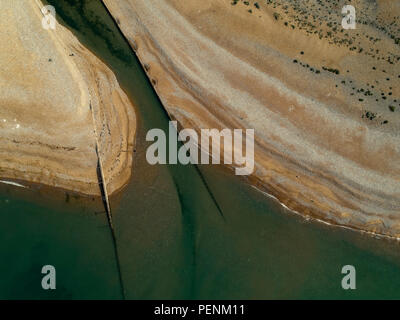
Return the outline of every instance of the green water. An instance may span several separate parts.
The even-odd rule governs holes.
[[[391,241],[380,240],[354,232],[307,221],[291,213],[226,171],[214,166],[149,166],[145,159],[145,134],[149,128],[168,129],[168,118],[135,56],[99,0],[53,0],[48,2],[56,7],[58,19],[71,29],[79,39],[114,71],[121,85],[136,106],[139,119],[133,178],[121,196],[111,200],[120,263],[126,299],[187,299],[334,298],[400,298],[400,264],[399,243]],[[77,208],[65,202],[59,205],[37,205],[38,201],[21,200],[10,188],[0,189],[1,218],[0,231],[0,298],[47,298],[56,299],[121,298],[117,267],[111,234],[104,213],[97,214],[89,207]],[[41,288],[41,267],[46,264],[55,265],[57,272],[57,290],[45,291]],[[346,291],[341,288],[341,267],[348,264],[355,265],[357,272],[357,289]]]

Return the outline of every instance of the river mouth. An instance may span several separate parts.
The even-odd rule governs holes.
[[[47,2],[56,7],[58,19],[74,33],[84,45],[94,53],[114,71],[121,86],[136,107],[138,125],[132,177],[128,185],[111,201],[120,266],[127,299],[227,299],[328,298],[400,298],[400,290],[394,279],[400,279],[400,256],[398,242],[374,238],[348,230],[326,226],[296,216],[220,166],[201,165],[197,167],[178,165],[152,166],[147,163],[145,155],[148,144],[145,140],[146,131],[155,127],[167,131],[169,119],[136,57],[101,3],[94,0],[76,1],[56,0]],[[0,270],[8,278],[0,283],[0,298],[9,299],[122,299],[112,239],[105,212],[99,197],[94,200],[94,206],[76,205],[67,206],[73,214],[66,214],[63,195],[55,202],[22,197],[9,188],[0,188],[1,213],[3,220],[0,229],[0,253],[2,262]],[[52,263],[57,269],[58,290],[44,291],[40,286],[41,266]],[[347,292],[341,288],[342,265],[355,265],[358,275],[357,290]]]

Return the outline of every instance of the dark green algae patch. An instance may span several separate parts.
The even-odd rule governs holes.
[[[380,240],[355,232],[307,221],[289,212],[223,168],[212,166],[186,166],[178,165],[150,166],[146,161],[145,154],[148,144],[145,140],[146,131],[155,127],[168,131],[168,117],[136,57],[102,3],[97,0],[53,0],[47,2],[56,8],[58,20],[70,29],[86,47],[93,52],[114,71],[120,84],[135,105],[138,121],[133,173],[130,183],[117,197],[112,197],[111,202],[125,297],[129,299],[224,299],[315,298],[319,299],[400,298],[400,267],[399,244],[394,241]],[[69,299],[107,298],[120,299],[121,295],[114,249],[105,214],[87,206],[80,209],[65,202],[58,207],[20,199],[11,192],[0,189],[0,199],[2,222],[0,226],[0,271],[4,279],[0,283],[0,298]],[[57,269],[57,289],[53,291],[41,290],[41,266],[52,263]],[[357,272],[357,289],[344,291],[341,287],[341,267],[348,264],[355,265]]]

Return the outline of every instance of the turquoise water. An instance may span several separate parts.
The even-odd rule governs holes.
[[[111,199],[119,258],[126,299],[171,299],[180,298],[195,299],[328,298],[400,298],[400,267],[399,244],[392,241],[380,240],[354,232],[306,221],[283,208],[222,168],[209,166],[149,166],[145,159],[145,133],[152,128],[168,129],[168,118],[135,56],[117,29],[101,2],[97,0],[56,0],[48,2],[56,7],[57,17],[77,35],[79,39],[114,71],[120,83],[137,108],[139,123],[132,180],[120,195]],[[12,187],[0,189],[1,216],[0,249],[1,269],[0,298],[62,298],[75,299],[100,298],[120,299],[121,295],[114,249],[105,214],[89,206],[81,206],[63,201],[58,206],[17,196]],[[41,267],[46,264],[55,265],[57,272],[57,289],[53,291],[41,290]],[[357,290],[346,291],[341,288],[341,267],[348,264],[355,265],[357,272]],[[37,191],[29,191],[34,199]]]
[[[89,210],[79,210],[71,211],[43,206],[12,196],[2,188],[0,195],[1,216],[0,233],[0,272],[1,276],[0,287],[0,299],[49,299],[98,298],[117,299],[121,298],[113,248],[107,221],[104,215],[96,215]],[[52,291],[43,290],[41,286],[41,280],[43,276],[41,272],[42,267],[48,264],[53,265],[56,269],[56,290]]]

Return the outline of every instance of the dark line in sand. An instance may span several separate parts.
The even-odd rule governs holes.
[[[132,51],[143,71],[149,84],[153,91],[166,116],[170,121],[172,120],[168,112],[165,108],[161,100],[153,86],[151,81],[140,60],[134,49],[133,49],[131,44],[122,31],[119,25],[103,1],[100,2],[104,8],[113,21],[116,28],[122,37],[128,45],[131,51]],[[222,211],[207,182],[197,165],[194,165],[195,168],[206,188],[208,192],[216,207],[224,221],[226,221],[225,217]]]
[[[194,165],[195,168],[205,186],[209,194],[221,216],[224,221],[226,222],[226,220],[221,208],[220,207],[209,186],[206,180],[206,179],[199,168],[198,165]]]
[[[107,191],[105,183],[103,171],[101,162],[100,157],[98,152],[97,143],[96,146],[96,152],[98,161],[97,164],[97,173],[99,184],[100,192],[101,190],[102,201],[104,205],[107,216],[109,227],[111,233],[114,250],[118,272],[118,276],[120,284],[122,298],[125,300],[125,291],[123,282],[120,262],[115,232],[112,220],[111,208],[110,205]]]

